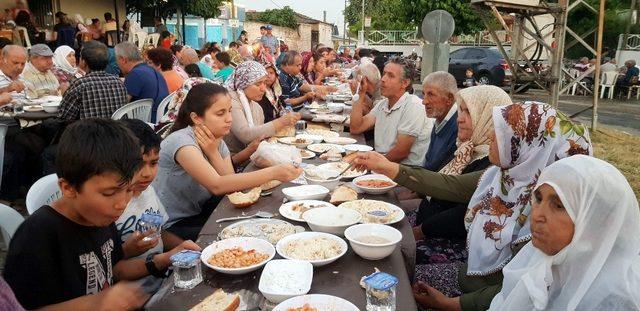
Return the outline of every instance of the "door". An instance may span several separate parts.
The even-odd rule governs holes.
[[[316,31],[312,30],[311,33],[311,49],[319,43],[319,31]]]
[[[199,44],[198,31],[198,25],[185,25],[185,39],[186,45],[187,45],[195,49],[199,49],[201,45]]]
[[[220,25],[207,25],[206,34],[206,38],[205,42],[216,42],[221,43],[222,39],[222,26]]]
[[[453,75],[456,79],[459,85],[464,81],[466,68],[464,63],[465,59],[465,56],[470,49],[462,48],[451,53],[449,61],[449,73]]]

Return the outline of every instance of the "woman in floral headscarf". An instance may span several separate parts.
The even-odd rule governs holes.
[[[356,158],[356,164],[384,174],[393,178],[400,184],[419,193],[438,198],[458,202],[470,199],[466,221],[468,225],[467,246],[469,254],[468,265],[459,268],[452,265],[440,266],[439,275],[452,277],[459,270],[458,280],[459,288],[450,288],[456,284],[455,279],[442,282],[428,281],[456,298],[449,298],[436,289],[424,284],[416,285],[414,292],[417,301],[425,308],[444,309],[455,308],[465,310],[487,309],[493,297],[499,292],[502,281],[501,269],[530,238],[529,219],[531,194],[541,172],[545,167],[558,160],[576,154],[592,154],[592,149],[588,132],[583,126],[574,124],[560,112],[545,104],[534,102],[494,107],[492,113],[494,132],[489,150],[489,160],[493,165],[483,173],[479,172],[455,176],[442,174],[381,161],[382,156],[375,153],[367,153]]]
[[[262,109],[264,114],[264,122],[267,123],[278,118],[283,109],[279,99],[282,94],[282,90],[278,78],[279,71],[273,63],[265,63],[264,65],[267,75],[265,93],[261,100],[258,103]]]
[[[261,107],[258,103],[265,95],[266,88],[265,83],[267,79],[267,72],[262,64],[254,61],[245,61],[236,68],[234,72],[225,83],[225,86],[229,91],[232,101],[232,114],[233,120],[230,134],[225,137],[225,141],[233,155],[243,149],[252,141],[261,137],[271,137],[278,131],[284,127],[291,126],[300,119],[300,115],[296,113],[287,114],[270,122],[265,122],[264,113]]]

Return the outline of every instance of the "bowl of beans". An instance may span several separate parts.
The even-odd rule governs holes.
[[[267,241],[261,239],[250,237],[239,237],[225,239],[211,244],[204,249],[201,254],[201,259],[204,264],[215,271],[222,273],[235,275],[248,273],[257,270],[261,268],[274,257],[276,252],[274,246]]]

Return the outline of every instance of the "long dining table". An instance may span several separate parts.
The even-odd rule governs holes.
[[[392,254],[384,259],[373,261],[361,258],[350,247],[346,254],[336,261],[323,267],[314,267],[312,285],[309,294],[324,294],[338,296],[351,302],[361,310],[366,310],[366,300],[365,291],[360,285],[361,278],[372,273],[376,269],[396,276],[399,280],[396,290],[396,302],[397,310],[417,310],[411,287],[415,262],[415,244],[411,227],[406,218],[392,226],[402,232],[403,238],[400,244]],[[173,285],[173,277],[166,279],[160,290],[146,306],[147,310],[188,310],[220,288],[229,293],[240,294],[242,302],[239,310],[272,310],[276,304],[267,301],[258,290],[258,286],[262,269],[243,275],[228,275],[216,272],[202,264],[203,282],[191,290],[176,290]],[[279,185],[271,195],[261,197],[252,207],[241,209],[235,208],[226,196],[219,204],[203,227],[196,242],[203,248],[219,240],[218,235],[230,223],[216,223],[216,219],[254,214],[260,210],[275,214],[274,218],[291,222],[277,213],[286,198],[281,190],[286,187],[299,186],[290,182]],[[398,202],[393,191],[380,195],[359,194],[359,198],[379,200],[398,205]],[[341,136],[354,138],[361,144],[366,143],[363,136],[340,132]],[[310,159],[303,162],[313,164],[326,163],[318,159]],[[311,231],[306,223],[294,223],[294,225],[302,225],[307,231]],[[244,171],[257,170],[251,163]],[[281,258],[277,253],[275,259]]]

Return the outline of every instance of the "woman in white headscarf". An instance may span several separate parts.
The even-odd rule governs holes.
[[[288,113],[268,123],[264,123],[264,114],[262,108],[257,102],[261,100],[265,94],[266,86],[267,72],[262,64],[254,61],[246,61],[239,65],[231,76],[227,80],[224,85],[229,91],[232,101],[232,113],[233,121],[230,134],[225,136],[225,140],[232,154],[239,152],[245,148],[248,144],[254,140],[273,136],[276,132],[285,127],[294,125],[300,118],[299,113]]]
[[[503,270],[504,278],[502,290],[492,301],[490,310],[640,310],[640,214],[637,200],[629,184],[618,170],[610,164],[595,158],[584,156],[575,156],[558,161],[543,170],[533,194],[533,205],[530,219],[533,242],[526,244]]]
[[[52,71],[57,78],[62,89],[66,90],[72,81],[85,75],[85,73],[77,67],[75,51],[74,49],[66,45],[62,45],[57,48],[54,53],[53,59],[54,65]]]

